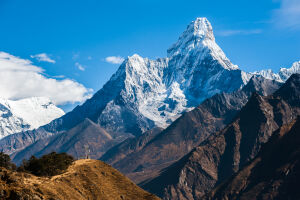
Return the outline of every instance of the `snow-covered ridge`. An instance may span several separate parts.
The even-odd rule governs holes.
[[[0,98],[0,138],[4,137],[11,134],[23,131],[30,130],[37,128],[43,125],[47,124],[53,120],[64,115],[64,111],[53,104],[48,98],[42,97],[34,97],[18,100],[9,100]]]
[[[279,82],[285,82],[292,74],[296,73],[300,73],[300,61],[293,63],[292,67],[288,68],[280,68],[279,72],[277,73],[275,73],[270,69],[258,71],[252,73],[250,74],[260,75],[264,77],[265,78],[278,81]]]

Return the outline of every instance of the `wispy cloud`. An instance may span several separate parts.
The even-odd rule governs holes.
[[[106,57],[105,60],[106,62],[114,64],[121,64],[124,60],[124,58],[119,56],[108,56],[110,57]]]
[[[77,60],[79,58],[80,54],[78,53],[73,53],[72,58],[73,60]]]
[[[91,96],[92,90],[87,88],[83,85],[73,80],[61,77],[58,81],[58,79],[54,77],[48,77],[44,73],[44,69],[38,66],[33,65],[31,61],[20,58],[12,55],[5,52],[0,52],[0,93],[1,97],[8,99],[20,99],[30,97],[37,97],[41,96],[50,98],[56,105],[62,105],[68,103],[82,102]]]
[[[32,55],[29,57],[34,58],[41,62],[42,61],[44,62],[55,63],[56,61],[50,58],[50,56],[45,53],[39,53],[41,54]]]
[[[85,71],[85,66],[81,65],[80,63],[76,62],[75,65],[80,71]]]
[[[59,75],[55,76],[51,76],[54,78],[58,78],[61,79],[66,77],[63,75]]]
[[[236,35],[249,35],[258,34],[262,33],[262,30],[260,29],[253,29],[249,30],[225,30],[219,31],[215,34],[217,35],[225,37]]]
[[[280,0],[280,8],[273,11],[273,20],[272,20],[274,24],[281,28],[298,29],[300,29],[300,1],[298,0]]]

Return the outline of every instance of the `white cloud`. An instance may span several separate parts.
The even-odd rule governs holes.
[[[77,62],[76,61],[75,65],[79,70],[84,71],[85,71],[85,67],[79,63]]]
[[[48,55],[45,53],[40,53],[42,54],[31,55],[31,58],[34,58],[41,62],[42,61],[51,63],[55,63],[56,61],[50,58],[49,55]]]
[[[47,97],[51,99],[56,105],[61,105],[69,103],[82,102],[91,96],[92,90],[86,88],[81,84],[73,80],[67,79],[63,79],[59,80],[52,78],[48,78],[44,73],[43,75],[44,70],[40,67],[33,65],[31,61],[22,59],[9,54],[4,52],[0,52],[0,97],[8,99],[20,99],[24,98],[38,96]]]
[[[296,29],[300,29],[300,1],[298,0],[281,0],[280,7],[279,9],[274,10],[273,15],[273,23],[275,23],[278,27],[283,28]]]
[[[262,33],[262,30],[260,29],[253,29],[251,30],[226,30],[220,31],[216,33],[217,35],[227,37],[227,36],[240,35],[249,35],[258,34]]]
[[[106,57],[105,60],[106,62],[114,64],[121,64],[124,60],[124,58],[119,56],[108,56],[110,57]]]
[[[88,60],[92,60],[92,56],[88,56],[87,58]]]

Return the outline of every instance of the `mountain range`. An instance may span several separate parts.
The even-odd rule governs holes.
[[[293,63],[292,67],[290,68],[281,68],[278,73],[275,73],[271,70],[270,69],[253,72],[252,74],[260,75],[268,79],[277,80],[275,81],[281,82],[285,82],[292,74],[296,73],[300,73],[299,71],[300,65],[300,61]]]
[[[216,42],[210,22],[205,18],[198,18],[189,24],[178,40],[167,51],[167,57],[153,60],[135,54],[125,59],[106,84],[88,100],[65,115],[56,107],[48,101],[41,99],[22,101],[18,104],[12,101],[1,100],[0,108],[2,115],[0,122],[3,137],[0,141],[0,150],[11,155],[15,163],[21,163],[23,159],[28,159],[31,155],[40,156],[53,151],[66,152],[77,158],[90,158],[99,159],[111,165],[146,190],[164,199],[197,199],[202,198],[215,199],[238,198],[247,196],[245,189],[256,195],[276,194],[256,190],[259,184],[272,187],[264,182],[279,171],[287,173],[280,165],[291,160],[285,160],[273,167],[268,178],[251,169],[266,171],[266,168],[260,166],[261,158],[270,154],[272,148],[277,149],[283,141],[290,141],[296,131],[300,113],[300,62],[295,62],[291,68],[281,68],[278,73],[268,70],[253,72],[244,72],[236,65],[232,64]],[[292,149],[285,152],[285,156],[297,150],[295,144]],[[295,164],[288,169],[294,171],[299,166]],[[39,114],[43,108],[50,112]],[[31,102],[35,102],[34,107],[30,108]],[[276,159],[270,156],[270,162]],[[241,186],[236,182],[244,182]],[[253,181],[253,177],[259,177]]]
[[[87,117],[110,132],[119,132],[130,133],[134,135],[138,135],[156,126],[165,128],[169,125],[184,112],[200,104],[203,100],[221,92],[231,92],[237,90],[250,79],[250,75],[238,69],[238,67],[232,64],[217,44],[216,44],[211,25],[206,18],[198,18],[190,24],[172,47],[168,49],[168,57],[154,60],[143,58],[136,54],[126,59],[121,65],[117,71],[105,85],[94,96],[81,106],[77,107],[71,112],[59,119],[52,122],[50,126],[56,130],[65,130],[73,127]]]
[[[221,49],[216,43],[211,24],[206,18],[198,18],[189,24],[176,43],[173,44],[167,51],[168,57],[154,60],[140,57],[136,54],[128,58],[122,63],[117,71],[103,87],[84,103],[68,113],[44,126],[32,131],[27,131],[9,136],[0,141],[2,151],[11,154],[20,150],[42,138],[44,138],[61,133],[66,132],[88,119],[97,124],[106,131],[113,137],[121,135],[124,140],[127,137],[138,136],[155,127],[164,128],[168,127],[173,122],[184,113],[190,111],[196,107],[206,99],[223,92],[230,93],[242,88],[250,79],[255,74],[259,74],[269,79],[275,79],[284,82],[288,77],[292,73],[300,72],[300,66],[296,62],[291,69],[281,69],[280,80],[273,77],[277,76],[270,76],[262,72],[248,73],[241,70],[236,65],[232,64]]]

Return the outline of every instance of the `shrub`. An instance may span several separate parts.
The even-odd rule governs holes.
[[[71,156],[65,153],[60,153],[52,152],[52,153],[45,155],[40,158],[36,158],[35,156],[31,156],[31,157],[28,161],[24,160],[20,167],[19,166],[18,171],[26,171],[38,176],[52,176],[60,174],[64,172],[74,160],[75,159]]]
[[[16,165],[15,164],[11,162],[10,156],[2,152],[0,152],[0,167],[3,167],[7,169],[14,170],[16,169]]]

